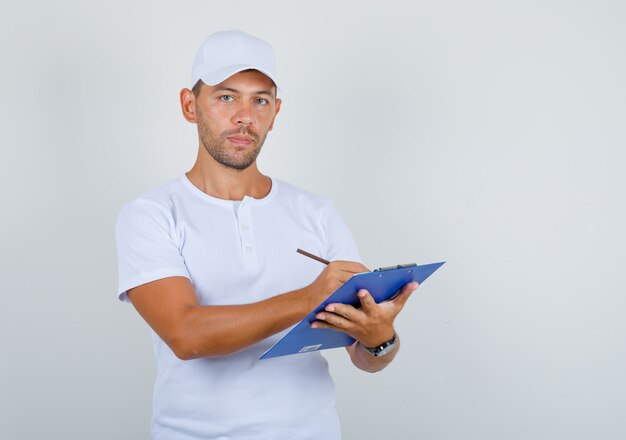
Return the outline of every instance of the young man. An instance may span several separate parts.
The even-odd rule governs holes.
[[[317,352],[258,361],[261,354],[355,273],[365,272],[350,233],[330,201],[263,174],[257,168],[256,159],[280,109],[273,48],[265,42],[238,30],[211,34],[199,49],[192,71],[192,90],[184,88],[179,94],[184,118],[198,127],[199,143],[197,161],[189,172],[125,205],[118,216],[116,233],[119,262],[119,299],[130,301],[151,327],[158,370],[154,393],[152,433],[154,439],[340,439],[340,429],[334,405],[334,389],[325,359]],[[329,305],[312,327],[342,330],[359,341],[347,349],[353,364],[370,373],[384,368],[398,352],[399,342],[392,324],[417,283],[409,283],[395,299],[378,305],[366,291],[359,292],[362,308],[339,304]],[[332,262],[327,266],[295,253],[300,247]]]

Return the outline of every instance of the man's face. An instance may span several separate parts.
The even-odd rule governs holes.
[[[216,86],[204,85],[195,100],[195,110],[200,141],[209,154],[218,162],[224,166],[240,170],[244,170],[254,163],[262,147],[268,132],[272,129],[274,119],[280,108],[280,100],[276,99],[276,89],[271,79],[256,70],[237,73]]]

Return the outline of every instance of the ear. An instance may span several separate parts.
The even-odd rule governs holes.
[[[282,102],[282,100],[277,98],[275,103],[276,107],[275,113],[268,131],[271,131],[273,128],[274,122],[276,117],[280,110]]]
[[[195,111],[195,96],[191,90],[187,88],[185,88],[180,91],[180,101],[182,113],[184,117],[188,122],[195,123],[197,122],[197,119]]]

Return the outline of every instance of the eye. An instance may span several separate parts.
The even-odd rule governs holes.
[[[221,97],[220,95],[220,100],[224,102],[231,102],[235,99],[230,95],[222,95]]]
[[[264,105],[268,104],[268,100],[264,98],[256,98],[256,103],[260,105]]]

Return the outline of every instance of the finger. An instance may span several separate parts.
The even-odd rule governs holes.
[[[321,321],[313,321],[310,325],[311,328],[316,329],[335,329],[333,326],[325,322]]]
[[[326,312],[321,312],[316,315],[317,320],[331,325],[340,329],[347,329],[352,327],[352,323],[348,320],[342,316],[338,315],[334,313]]]
[[[326,329],[338,331],[348,334],[347,330],[332,325],[326,322],[322,321],[315,321],[311,323],[310,327],[314,329]]]
[[[360,289],[357,293],[357,295],[360,301],[363,310],[366,312],[372,309],[376,304],[375,300],[373,298],[369,292],[365,289]]]
[[[327,322],[317,320],[311,323],[310,327],[314,329],[325,329],[337,331],[344,333],[358,341],[358,337],[353,332],[353,330],[337,327]]]
[[[354,276],[356,272],[341,271],[337,276],[338,281],[342,284],[344,284]]]
[[[333,303],[326,306],[325,309],[327,312],[331,312],[340,316],[341,316],[350,321],[354,321],[359,319],[362,312],[359,310],[348,304],[337,303]]]
[[[401,310],[405,304],[412,292],[414,292],[420,285],[416,282],[411,282],[402,287],[401,291],[391,302],[398,306]]]
[[[364,273],[371,272],[371,270],[367,267],[361,263],[356,263],[356,265],[354,268],[357,272],[358,273]]]
[[[340,276],[339,277],[339,281],[343,284],[344,284],[355,274],[351,272],[341,272]]]
[[[339,269],[353,274],[357,273],[370,272],[368,268],[362,264],[358,262],[350,261],[335,261],[330,264],[333,264]]]

